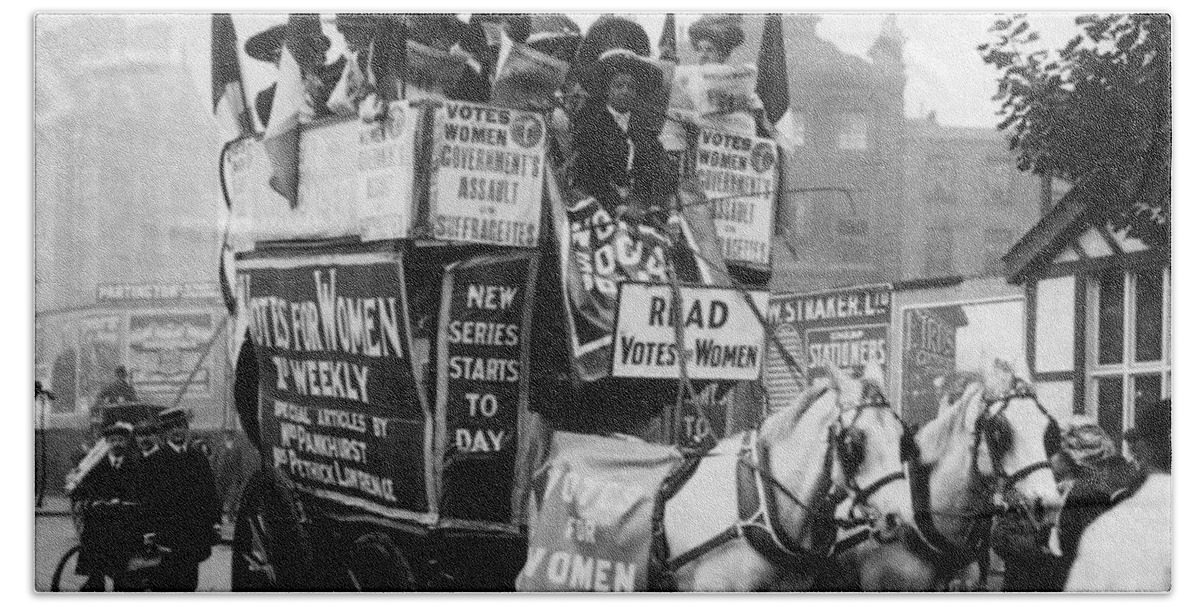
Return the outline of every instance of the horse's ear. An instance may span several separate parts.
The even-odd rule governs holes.
[[[863,382],[852,377],[848,369],[835,366],[830,366],[829,371],[837,388],[838,392],[839,405],[844,408],[848,406],[857,406],[863,396]]]
[[[984,376],[985,394],[991,400],[999,399],[1011,390],[1015,376],[1012,365],[1006,360],[998,357],[993,357],[985,351],[984,355],[986,359],[982,368]]]
[[[984,404],[983,396],[984,390],[984,385],[979,382],[973,382],[965,388],[962,395],[953,407],[957,409],[958,421],[962,428],[968,428],[978,417],[981,408]]]
[[[875,360],[871,360],[864,365],[862,376],[862,380],[874,382],[878,386],[883,386],[885,382],[884,372],[881,363]]]

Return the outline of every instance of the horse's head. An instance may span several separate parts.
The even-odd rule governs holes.
[[[974,421],[974,467],[981,475],[998,479],[1002,506],[1023,508],[1036,523],[1047,526],[1056,519],[1063,502],[1051,470],[1050,458],[1059,451],[1060,433],[1058,424],[1037,399],[1030,384],[1016,377],[1010,367],[998,360],[985,372],[982,384],[967,392],[968,404],[965,419]],[[1016,498],[1015,505],[1008,500],[1012,497]]]
[[[833,453],[831,478],[852,495],[851,516],[870,518],[876,534],[882,541],[894,539],[900,527],[914,523],[910,490],[905,480],[903,462],[917,459],[916,444],[910,432],[885,399],[882,381],[882,370],[878,364],[867,365],[862,378],[855,379],[843,370],[831,370],[833,398],[837,400],[838,413],[829,433]]]

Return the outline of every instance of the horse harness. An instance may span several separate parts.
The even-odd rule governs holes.
[[[1033,394],[1029,384],[1015,380],[1011,391],[1000,398],[988,403],[976,420],[973,433],[972,458],[972,471],[975,479],[986,479],[978,464],[980,445],[986,442],[992,463],[996,483],[992,490],[993,505],[997,508],[972,514],[966,537],[966,547],[958,546],[941,534],[934,523],[931,499],[931,475],[933,467],[920,462],[919,457],[911,468],[910,487],[914,504],[915,532],[908,547],[929,562],[938,565],[945,571],[953,571],[978,560],[983,568],[990,560],[990,536],[993,519],[1000,509],[1010,508],[1004,498],[1007,488],[1040,469],[1051,467],[1047,459],[1026,466],[1009,475],[1004,471],[1002,458],[1013,446],[1012,428],[1004,413],[1014,398],[1030,398],[1050,421],[1043,440],[1046,454],[1058,453],[1061,439],[1058,424]],[[1003,402],[995,413],[991,413],[992,404]]]
[[[834,511],[843,496],[833,493],[832,474],[833,457],[838,457],[850,485],[853,505],[865,505],[871,495],[892,482],[903,480],[904,472],[891,473],[860,489],[853,480],[855,472],[865,457],[865,434],[854,425],[863,409],[869,407],[887,407],[886,402],[872,401],[854,408],[855,415],[848,426],[843,424],[841,414],[830,428],[814,505],[807,504],[784,486],[771,472],[769,447],[761,438],[759,429],[744,431],[738,454],[736,474],[738,510],[738,521],[707,541],[673,558],[669,557],[664,520],[666,502],[674,496],[694,473],[707,452],[686,453],[684,462],[669,475],[660,488],[653,512],[650,586],[658,591],[674,589],[674,574],[682,567],[732,540],[743,537],[751,547],[770,562],[780,567],[803,569],[814,567],[831,554],[836,532],[834,528],[820,525],[827,521],[840,525],[856,525],[865,519],[852,522],[834,520]],[[814,515],[813,547],[804,547],[801,535],[794,539],[783,529],[779,514],[779,492],[797,506]],[[915,451],[915,444],[906,430],[901,453]]]

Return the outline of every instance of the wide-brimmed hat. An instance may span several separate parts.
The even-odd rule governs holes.
[[[609,81],[617,74],[624,73],[632,75],[640,95],[648,95],[663,84],[663,71],[649,59],[624,48],[616,48],[605,52],[582,74],[582,83],[590,95],[602,98],[606,94]]]
[[[408,26],[408,33],[411,40],[430,47],[434,37],[443,37],[456,42],[460,41],[470,31],[470,26],[451,13],[418,13],[406,15]]]
[[[471,26],[480,26],[487,21],[504,25],[508,37],[517,42],[525,42],[532,31],[532,18],[530,14],[507,13],[472,13],[467,24]]]
[[[191,411],[183,407],[173,407],[161,412],[158,416],[161,428],[165,429],[169,429],[187,425],[191,417]]]
[[[124,436],[128,438],[132,437],[134,430],[134,426],[125,421],[116,421],[102,428],[101,434],[103,437],[120,436]]]
[[[263,62],[274,63],[281,49],[286,30],[285,25],[275,25],[252,36],[248,39],[244,46],[246,53],[252,58]]]
[[[577,57],[577,67],[582,70],[586,69],[606,52],[613,49],[625,49],[642,56],[649,56],[650,52],[649,38],[642,26],[630,19],[608,15],[599,18],[588,30],[580,45]]]
[[[699,39],[707,39],[711,41],[727,55],[744,42],[745,36],[742,27],[742,19],[740,15],[732,14],[714,14],[702,16],[688,27],[688,36],[694,46]]]
[[[569,61],[573,60],[582,40],[582,34],[577,24],[566,15],[558,14],[537,14],[532,17],[531,31],[525,43],[533,49],[551,56]]]

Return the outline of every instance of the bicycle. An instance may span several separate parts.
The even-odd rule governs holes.
[[[155,568],[161,563],[163,556],[171,550],[155,543],[155,533],[126,529],[126,540],[136,539],[140,534],[140,543],[131,542],[123,571],[105,574],[105,590],[149,590]],[[136,522],[140,504],[126,501],[95,502],[89,505],[72,505],[77,536],[82,540],[87,525],[112,525],[116,522]],[[78,560],[84,545],[80,543],[68,549],[60,559],[53,573],[50,584],[50,591],[55,592],[81,591],[88,577],[77,572]]]

